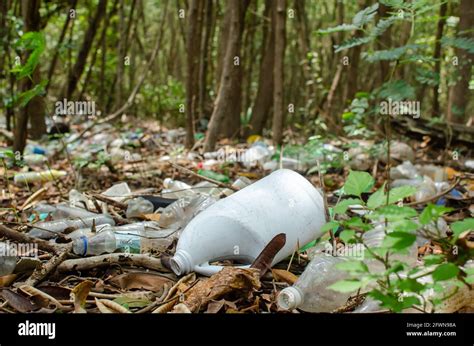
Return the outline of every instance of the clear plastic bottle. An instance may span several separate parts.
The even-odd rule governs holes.
[[[55,233],[60,233],[67,229],[78,229],[82,228],[91,227],[95,222],[95,225],[101,225],[106,224],[115,225],[113,218],[107,215],[97,214],[94,216],[84,218],[59,220],[43,222],[39,222],[35,224],[28,234],[31,236],[43,239],[50,239],[55,237]]]
[[[17,258],[17,257],[13,255],[14,251],[13,250],[9,245],[9,244],[4,242],[0,242],[0,277],[3,276],[11,274],[14,270],[16,266]]]
[[[90,238],[83,236],[73,241],[73,252],[78,255],[84,256],[89,255],[100,255],[106,253],[110,253],[114,252],[117,248],[116,238],[113,231],[108,229],[100,232]]]
[[[67,175],[67,172],[63,171],[51,170],[46,171],[38,172],[32,172],[18,173],[14,175],[14,182],[17,184],[24,184],[38,182],[47,182]]]
[[[127,205],[126,216],[128,218],[140,217],[145,214],[150,214],[154,212],[154,208],[153,203],[141,197],[136,197],[138,198],[131,199],[128,203]]]
[[[193,191],[191,186],[183,182],[178,180],[174,180],[170,178],[166,178],[163,182],[164,189],[162,192],[166,198],[180,198],[188,196],[193,196],[197,194]]]
[[[390,177],[392,180],[401,179],[417,179],[420,175],[416,167],[409,161],[404,161],[403,163],[397,166],[390,169]]]
[[[348,259],[343,257],[336,257],[325,254],[317,254],[308,265],[305,270],[293,286],[283,289],[278,296],[277,301],[280,308],[286,310],[291,310],[297,308],[307,312],[329,312],[345,304],[351,293],[342,293],[327,288],[338,281],[348,278],[348,273],[338,269],[334,266]]]
[[[167,228],[171,227],[178,228],[186,226],[189,221],[202,211],[217,201],[212,196],[198,195],[194,197],[184,197],[164,208],[158,223],[160,227]]]

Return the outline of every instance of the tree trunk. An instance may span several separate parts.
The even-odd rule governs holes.
[[[247,132],[247,135],[256,134],[261,134],[272,106],[273,84],[273,74],[275,43],[274,45],[275,37],[274,26],[275,22],[272,18],[274,14],[272,3],[273,0],[266,0],[264,14],[263,38],[262,43],[261,58],[257,92],[252,112],[252,117],[250,123],[250,127]]]
[[[72,18],[70,13],[69,10],[64,24],[57,44],[55,48],[52,60],[47,75],[48,83],[46,87],[46,91],[48,90],[51,83],[51,79],[54,73],[57,62],[57,59],[59,54],[59,50],[66,35],[67,31],[68,28]],[[70,8],[68,9],[75,9],[77,2],[77,0],[71,0],[70,3]]]
[[[235,83],[239,80],[238,76],[242,66],[234,64],[234,58],[239,56],[242,36],[243,22],[244,17],[249,1],[235,0],[229,0],[227,11],[230,11],[230,29],[226,52],[223,64],[223,68],[220,83],[219,90],[214,109],[209,123],[207,136],[204,148],[205,152],[214,150],[218,135],[220,125],[226,116],[235,116],[235,109],[232,107],[236,104],[228,101],[234,99],[236,87]],[[240,105],[240,94],[238,99]]]
[[[276,144],[281,144],[283,139],[284,115],[284,92],[283,88],[284,78],[284,72],[285,34],[286,12],[286,7],[285,0],[276,0],[275,25],[275,53],[274,76],[273,105],[273,125],[272,123],[273,141]]]
[[[46,131],[44,104],[43,100],[41,96],[36,96],[29,101],[27,105],[17,113],[16,124],[14,134],[14,151],[22,153],[26,144],[28,132],[28,120],[30,123],[30,133],[32,138],[39,139]],[[25,32],[38,31],[42,28],[40,25],[41,21],[39,12],[40,4],[40,0],[22,0],[21,7]],[[20,91],[24,92],[32,88],[41,81],[39,66],[33,71],[31,78],[23,78],[20,82]],[[23,60],[26,61],[27,57],[26,55]]]
[[[457,48],[455,51],[458,58],[459,65],[457,67],[460,78],[453,88],[452,93],[452,104],[448,112],[448,120],[457,123],[464,123],[466,120],[466,112],[470,96],[469,83],[471,76],[472,65],[474,60],[473,54],[469,54],[466,50]],[[460,11],[460,18],[458,32],[458,37],[473,38],[472,29],[474,26],[474,7],[472,4],[472,0],[461,0],[459,9]]]
[[[434,71],[439,77],[441,73],[441,61],[442,57],[441,50],[441,40],[443,35],[443,31],[446,19],[445,18],[447,10],[447,2],[441,4],[439,12],[439,20],[438,20],[434,52],[433,57],[435,61],[435,67]],[[432,116],[440,116],[439,92],[438,90],[440,85],[438,84],[433,87],[433,105]]]
[[[199,88],[198,86],[199,95],[198,106],[199,118],[204,118],[205,114],[205,106],[207,99],[207,80],[209,57],[209,43],[211,35],[212,28],[213,12],[213,0],[206,0],[205,5],[203,20],[203,35],[201,45],[201,53],[199,69]]]
[[[196,117],[195,113],[198,96],[196,92],[196,72],[198,72],[200,58],[199,54],[200,46],[199,25],[200,7],[199,0],[190,0],[187,31],[186,36],[187,64],[186,91],[186,128],[187,132],[186,139],[186,146],[189,148],[193,146],[194,142],[194,121]]]
[[[96,12],[94,16],[90,22],[75,64],[74,65],[68,78],[63,94],[66,99],[70,99],[74,92],[80,79],[85,67],[88,54],[92,45],[94,38],[100,23],[105,13],[106,9],[107,0],[99,0],[99,3]]]
[[[381,36],[377,43],[377,49],[382,50],[386,50],[390,49],[392,44],[391,41],[391,27],[389,27]],[[380,76],[379,85],[382,85],[389,74],[390,61],[385,60],[380,60]],[[378,15],[379,19],[383,19],[387,15],[389,8],[381,3],[378,10]]]

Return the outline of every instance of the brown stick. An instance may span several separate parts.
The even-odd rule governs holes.
[[[55,255],[47,262],[36,269],[34,271],[29,278],[25,282],[26,285],[34,286],[43,280],[66,259],[72,248],[72,244],[70,244],[60,251]]]
[[[3,236],[15,241],[23,243],[33,243],[38,245],[38,248],[44,251],[58,253],[65,247],[62,245],[56,245],[52,244],[47,241],[40,239],[32,237],[17,231],[9,228],[2,224],[0,224],[0,236]]]
[[[91,257],[76,259],[66,260],[58,267],[58,271],[61,272],[84,270],[116,264],[133,265],[164,272],[169,272],[169,270],[163,266],[161,259],[152,257],[148,255],[136,254],[116,253],[118,254],[109,254]]]
[[[92,193],[91,196],[98,200],[106,203],[116,207],[122,210],[123,210],[127,209],[127,205],[125,203],[119,202],[107,197],[100,194],[98,194]]]
[[[239,189],[230,185],[201,175],[189,169],[179,165],[172,162],[169,162],[172,167],[179,169],[186,173],[190,174],[197,177],[201,179],[215,184],[221,187],[227,188],[232,190],[235,191],[239,191]]]

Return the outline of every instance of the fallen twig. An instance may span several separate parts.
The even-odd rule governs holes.
[[[72,242],[66,246],[60,251],[56,253],[53,257],[44,264],[34,270],[30,277],[26,280],[25,284],[27,285],[34,286],[43,280],[59,265],[66,259],[72,248]]]
[[[169,270],[163,266],[161,259],[149,256],[150,255],[134,254],[118,253],[116,254],[109,254],[91,257],[76,259],[66,260],[58,267],[58,271],[63,272],[81,270],[87,270],[98,267],[108,266],[111,264],[118,264],[133,265],[163,272],[169,272]]]
[[[230,189],[234,191],[239,191],[239,189],[230,185],[201,175],[189,169],[172,162],[169,162],[172,167],[182,170],[182,171],[197,177],[201,179],[212,183],[217,185],[218,186]]]
[[[37,244],[38,248],[44,251],[50,252],[57,253],[64,249],[65,245],[54,245],[47,241],[29,236],[25,234],[15,230],[9,228],[2,224],[0,224],[0,236],[3,236],[15,241],[22,243],[30,243]]]

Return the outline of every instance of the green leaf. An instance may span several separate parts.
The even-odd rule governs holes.
[[[466,231],[473,231],[474,229],[474,218],[468,218],[461,221],[457,221],[451,224],[451,229],[453,232],[456,239],[458,238],[460,234]]]
[[[370,271],[369,270],[366,264],[362,261],[343,261],[345,262],[338,263],[334,266],[338,269],[349,272],[363,273],[367,273]]]
[[[40,32],[28,32],[23,34],[19,40],[16,44],[17,48],[22,48],[31,51],[28,57],[27,62],[23,65],[15,67],[10,71],[17,74],[17,79],[23,78],[27,76],[31,76],[33,72],[36,68],[39,62],[40,57],[44,50],[46,46],[44,35]]]
[[[380,220],[385,218],[389,221],[396,221],[408,219],[418,215],[417,214],[416,210],[410,207],[401,207],[397,205],[390,205],[379,208],[371,214],[366,215],[367,218],[372,219],[380,219]]]
[[[33,88],[23,92],[17,97],[16,102],[21,106],[19,107],[24,107],[28,104],[31,99],[37,96],[41,95],[45,93],[45,88],[48,81],[47,80],[43,80],[38,84],[33,87]]]
[[[384,239],[382,244],[383,246],[397,251],[398,250],[402,250],[407,248],[413,244],[416,240],[416,235],[405,232],[392,232],[388,234],[387,234]]]
[[[351,280],[342,280],[335,283],[327,287],[332,290],[345,293],[349,292],[353,292],[360,288],[362,284],[359,280],[353,279]]]
[[[386,200],[386,196],[384,191],[386,183],[384,183],[383,186],[370,196],[367,202],[367,207],[371,209],[375,209],[380,206],[383,205]]]
[[[397,80],[391,81],[385,83],[378,89],[377,94],[379,98],[386,99],[390,98],[394,101],[401,101],[407,99],[412,99],[416,97],[416,92],[414,88],[404,80]]]
[[[354,17],[352,22],[354,26],[359,27],[360,27],[369,22],[374,18],[377,12],[379,5],[380,4],[376,3],[375,4],[364,9],[358,12]]]
[[[364,205],[364,203],[363,201],[359,199],[350,198],[340,201],[334,208],[335,215],[336,214],[341,214],[345,213],[350,205]]]
[[[321,232],[326,232],[332,230],[337,230],[337,228],[339,225],[340,224],[336,221],[330,221],[321,227]]]
[[[354,171],[350,171],[349,175],[343,187],[344,193],[350,195],[354,195],[360,197],[362,193],[370,191],[370,190],[374,184],[374,179],[369,173],[365,172]]]
[[[405,54],[412,54],[423,46],[420,45],[412,44],[411,45],[401,46],[403,47],[394,48],[387,50],[380,50],[369,53],[363,53],[362,56],[364,59],[371,63],[379,61],[384,61],[388,60],[389,61],[398,60]]]
[[[343,23],[345,24],[337,25],[337,26],[324,29],[321,29],[316,32],[319,34],[327,34],[336,32],[347,31],[352,31],[358,28],[356,26],[352,24],[347,24]]]
[[[414,195],[415,194],[417,190],[415,187],[406,185],[408,186],[403,186],[395,188],[390,190],[389,195],[389,204],[391,204],[410,196]]]
[[[368,295],[377,300],[381,302],[381,307],[389,308],[390,309],[395,312],[401,312],[403,308],[401,303],[399,302],[397,298],[389,294],[384,294],[380,291],[375,289],[368,293]]]
[[[404,309],[409,308],[415,305],[420,305],[420,300],[416,297],[412,296],[402,297],[402,303],[401,301],[402,309]]]
[[[421,224],[425,225],[433,221],[437,221],[439,217],[440,217],[447,212],[454,210],[451,208],[436,205],[429,203],[425,208],[421,214],[419,219]]]
[[[407,292],[418,292],[422,291],[425,287],[426,286],[420,283],[415,279],[409,278],[405,278],[407,279],[402,279],[397,282],[397,287],[401,290]]]
[[[429,266],[430,265],[438,264],[443,262],[445,258],[445,256],[443,255],[438,254],[438,255],[433,254],[431,255],[427,255],[423,257],[423,262],[424,260],[425,265]]]
[[[439,265],[432,274],[432,277],[434,281],[441,281],[448,280],[457,276],[459,272],[459,269],[455,264],[451,263],[447,263]]]
[[[346,228],[350,228],[361,229],[365,231],[366,231],[372,228],[372,226],[363,222],[363,220],[359,217],[352,217],[352,218],[346,221],[343,221],[343,223]]]
[[[469,53],[474,54],[474,39],[465,37],[449,38],[451,37],[445,37],[441,39],[441,42],[443,46],[450,46],[455,47],[461,49],[467,50]]]
[[[415,222],[411,220],[401,220],[397,221],[394,221],[391,223],[393,231],[404,232],[412,232],[418,229],[419,225]]]
[[[354,240],[355,232],[356,231],[350,230],[344,230],[339,234],[339,238],[346,244],[348,244],[353,238]]]
[[[370,37],[358,37],[354,38],[351,38],[345,41],[340,45],[336,45],[334,46],[335,50],[335,53],[339,52],[346,49],[352,48],[356,46],[362,45],[370,42],[373,39]]]

